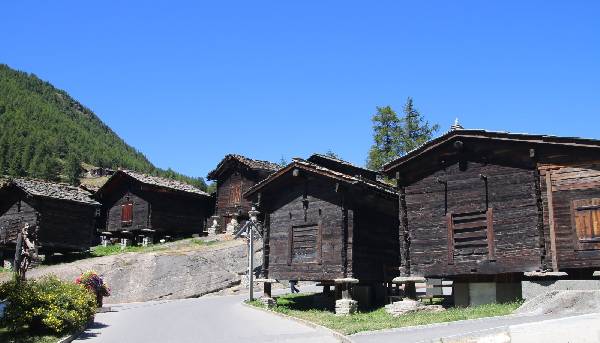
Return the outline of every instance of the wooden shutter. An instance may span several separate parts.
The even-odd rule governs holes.
[[[493,211],[491,207],[484,211],[480,211],[461,213],[448,213],[446,216],[447,228],[448,264],[453,264],[456,255],[467,256],[482,256],[487,254],[488,260],[495,261],[495,238],[493,226]]]
[[[121,204],[121,222],[122,226],[130,226],[132,225],[133,217],[133,204],[131,203]]]
[[[230,189],[230,203],[233,204],[239,204],[241,201],[241,191],[242,187],[241,186],[241,181],[240,183],[232,185]]]
[[[600,198],[591,199],[574,200],[572,204],[572,215],[576,230],[577,236],[580,242],[600,242]]]

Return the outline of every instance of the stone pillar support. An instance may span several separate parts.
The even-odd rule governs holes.
[[[259,300],[262,302],[265,307],[270,308],[275,307],[276,305],[276,301],[272,297],[272,284],[277,282],[277,280],[273,279],[257,279],[254,281],[261,283],[263,283],[263,296],[261,296]]]
[[[416,283],[426,283],[426,279],[423,277],[417,276],[405,276],[401,277],[397,277],[392,280],[392,283],[399,285],[404,285],[404,297],[415,300],[417,299],[416,292]]]
[[[358,302],[352,299],[351,294],[351,285],[356,284],[360,281],[353,278],[343,278],[341,279],[334,279],[337,288],[341,289],[341,299],[336,300],[335,307],[335,311],[336,315],[350,315],[356,313],[358,306]]]

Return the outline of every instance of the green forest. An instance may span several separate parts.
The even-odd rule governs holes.
[[[205,190],[207,186],[203,178],[196,178],[183,175],[170,169],[164,170],[156,167],[140,152],[130,146],[97,117],[93,112],[72,98],[64,91],[57,89],[34,75],[14,70],[5,64],[0,64],[0,175],[32,177],[54,181],[61,181],[77,184],[82,163],[113,169],[123,168],[174,179],[192,184]]]

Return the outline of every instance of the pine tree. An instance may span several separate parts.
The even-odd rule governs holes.
[[[22,162],[22,153],[20,149],[17,149],[13,150],[12,155],[10,158],[8,166],[8,175],[13,176],[20,177],[25,175],[25,171],[23,170],[21,160]]]
[[[63,174],[66,179],[68,183],[76,186],[79,185],[79,178],[82,170],[81,165],[81,161],[73,152],[67,156],[63,170]]]
[[[59,163],[58,163],[57,159],[51,156],[46,155],[42,157],[41,163],[38,166],[35,177],[51,181],[58,181],[59,179],[58,174],[60,167]]]
[[[399,119],[396,113],[390,106],[382,107],[377,107],[377,112],[373,117],[374,143],[369,152],[366,166],[377,171],[385,164],[396,158],[404,155],[431,139],[433,135],[439,128],[438,124],[431,125],[424,117],[414,106],[413,99],[409,96],[403,110],[403,116]]]
[[[377,113],[372,118],[374,134],[373,132],[374,143],[370,149],[367,161],[367,167],[374,170],[378,170],[386,163],[390,161],[397,156],[397,150],[399,135],[398,136],[399,131],[400,121],[395,111],[389,106],[377,107]]]
[[[326,152],[326,154],[325,155],[332,158],[339,159],[341,158],[334,152],[330,149]]]
[[[397,156],[402,156],[420,146],[432,138],[434,133],[439,129],[439,125],[435,124],[430,126],[429,122],[425,120],[423,116],[414,106],[412,98],[409,96],[403,110],[404,116],[401,120],[401,124],[399,132]]]

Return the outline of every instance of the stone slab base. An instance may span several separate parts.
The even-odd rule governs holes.
[[[460,307],[475,306],[485,304],[509,302],[522,298],[522,287],[520,282],[455,282],[453,286],[455,306]]]
[[[391,304],[386,305],[385,308],[386,312],[393,316],[398,316],[403,315],[408,313],[419,312],[440,312],[446,310],[440,305],[425,305],[419,301],[414,300],[410,299],[403,299],[402,301],[398,301]]]
[[[600,280],[531,280],[522,282],[522,293],[523,299],[527,300],[551,291],[574,290],[600,290]]]
[[[336,301],[335,306],[335,314],[338,315],[351,315],[355,313],[356,313],[358,307],[358,303],[356,300],[348,299],[341,299]]]
[[[276,307],[276,300],[272,298],[268,297],[262,297],[258,300],[260,300],[264,307],[270,309]]]

